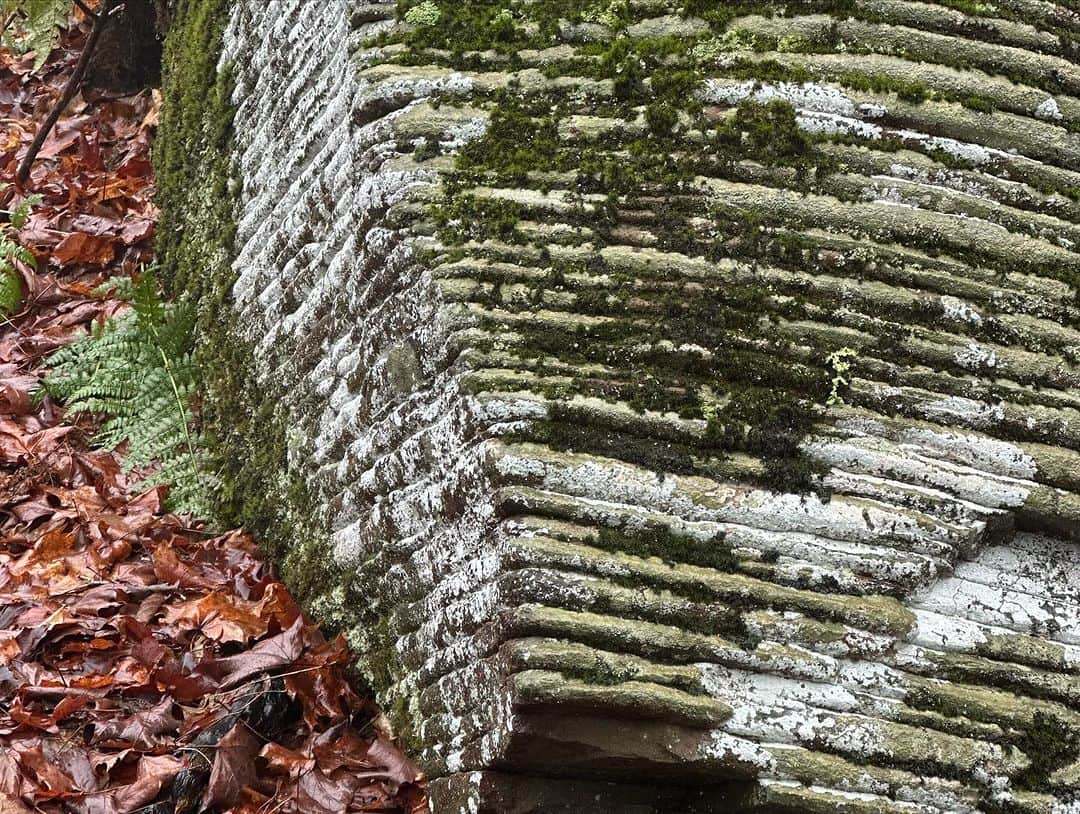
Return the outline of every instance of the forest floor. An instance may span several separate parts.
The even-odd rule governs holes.
[[[118,300],[94,294],[99,283],[115,275],[136,276],[152,261],[156,215],[150,155],[161,97],[153,90],[119,98],[84,91],[71,104],[44,145],[25,190],[0,186],[0,209],[11,210],[31,192],[41,196],[21,230],[0,221],[0,230],[34,253],[37,268],[15,261],[22,284],[22,303],[0,323],[0,814],[56,812],[165,814],[203,810],[241,814],[301,812],[425,812],[423,777],[398,749],[375,705],[351,689],[346,672],[350,657],[341,638],[328,641],[301,611],[251,538],[239,529],[222,534],[163,510],[164,488],[138,494],[118,452],[92,449],[93,420],[65,420],[63,409],[39,393],[49,354],[127,306]],[[73,68],[86,34],[86,25],[68,31],[41,70],[33,71],[33,57],[0,50],[0,182],[14,182],[15,168]]]

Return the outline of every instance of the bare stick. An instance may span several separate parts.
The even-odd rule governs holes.
[[[98,14],[91,9],[83,0],[75,0],[75,3],[89,19],[97,19]]]
[[[11,11],[4,20],[2,26],[0,29],[0,35],[4,34],[13,21],[19,13],[17,8]]]
[[[112,11],[121,0],[105,0],[104,6],[94,18],[94,24],[77,64],[60,98],[38,131],[26,155],[18,168],[16,177],[20,186],[24,186],[28,180],[33,162],[53,127],[78,90],[84,77],[94,50],[102,32],[108,23]]]

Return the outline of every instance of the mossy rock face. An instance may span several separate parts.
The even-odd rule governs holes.
[[[359,667],[435,781],[443,810],[563,810],[575,795],[623,810],[954,811],[1051,812],[1068,801],[1078,763],[1080,470],[1080,81],[1077,14],[1053,3],[868,0],[390,3],[181,0],[167,45],[164,121],[157,156],[163,210],[161,245],[167,279],[200,301],[200,350],[209,372],[204,412],[226,475],[220,515],[262,533],[312,612],[349,635]],[[630,783],[621,799],[604,782],[643,774],[698,790],[680,804]],[[538,803],[545,775],[588,777]]]

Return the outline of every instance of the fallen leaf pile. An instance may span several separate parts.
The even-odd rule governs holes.
[[[135,272],[151,259],[155,216],[149,153],[159,102],[155,91],[122,98],[79,95],[46,142],[27,187],[44,197],[18,238],[36,254],[39,270],[20,266],[25,296],[22,311],[0,324],[0,814],[59,812],[163,814],[204,810],[242,814],[287,812],[426,811],[421,775],[391,741],[375,706],[351,690],[346,674],[349,655],[341,638],[329,642],[302,612],[244,531],[213,535],[198,524],[163,511],[163,490],[134,495],[117,453],[89,449],[90,422],[68,423],[50,399],[34,399],[47,354],[124,306],[91,294],[102,279]],[[86,23],[73,25],[40,72],[32,72],[33,58],[0,50],[0,180],[8,181],[74,65],[86,34]],[[0,193],[0,208],[9,209],[23,194],[10,187]]]

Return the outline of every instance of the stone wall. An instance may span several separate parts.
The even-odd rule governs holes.
[[[1069,812],[1080,777],[1080,495],[1078,276],[1080,269],[1080,16],[1043,0],[917,3],[888,0],[714,3],[380,3],[235,0],[221,37],[218,73],[231,80],[232,138],[187,149],[194,167],[215,150],[228,158],[234,182],[216,187],[236,219],[205,275],[174,275],[204,302],[204,356],[245,374],[212,376],[208,411],[239,474],[257,460],[264,490],[247,489],[229,510],[277,539],[286,576],[306,591],[312,611],[346,629],[365,674],[431,775],[436,811],[632,811]],[[165,252],[167,268],[199,248],[201,199],[172,193],[165,210],[188,234]],[[169,94],[163,138],[183,107],[198,110],[201,99]],[[209,0],[188,0],[177,25],[190,31]],[[225,428],[239,402],[242,432]]]

